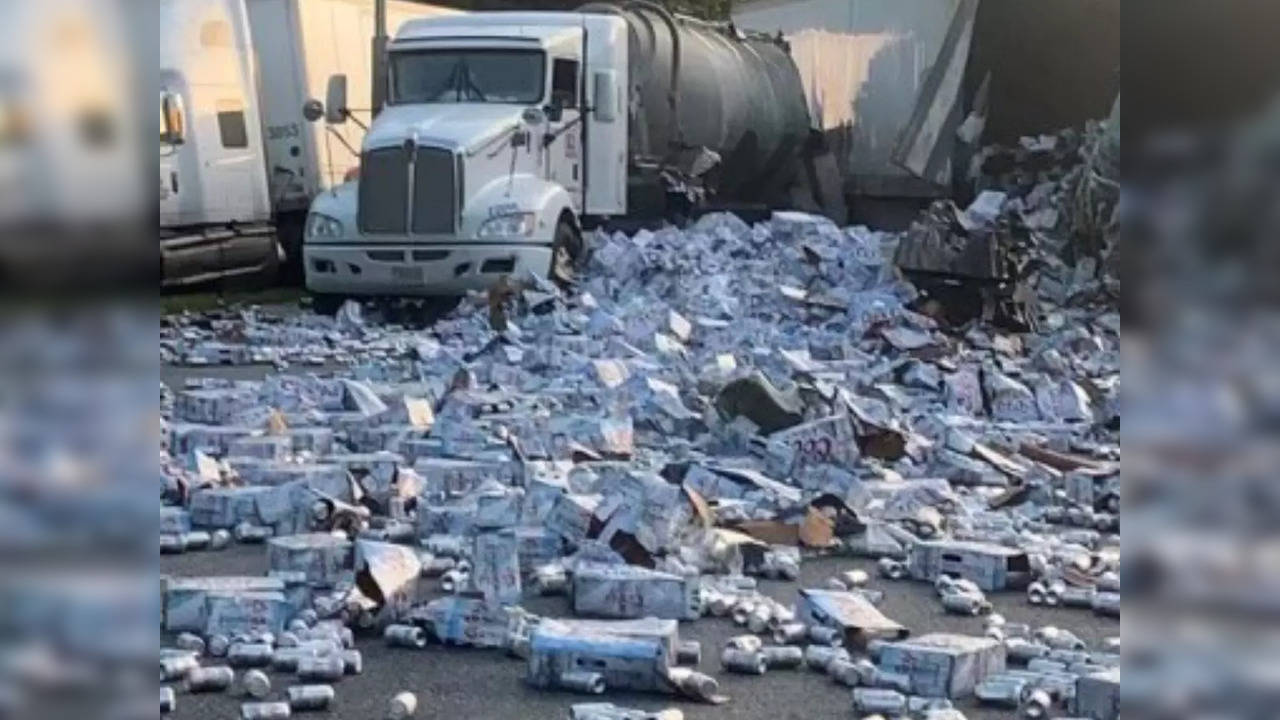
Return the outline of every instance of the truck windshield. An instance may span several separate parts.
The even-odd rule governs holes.
[[[469,49],[401,52],[392,54],[392,104],[485,102],[494,103],[537,103],[543,96],[545,57],[541,51],[527,50]]]

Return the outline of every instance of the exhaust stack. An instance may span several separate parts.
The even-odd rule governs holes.
[[[387,0],[375,0],[375,6],[374,35],[372,43],[372,52],[371,113],[376,118],[385,103],[388,80],[388,73],[386,51],[389,42],[387,24]]]

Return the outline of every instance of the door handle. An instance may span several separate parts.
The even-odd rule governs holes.
[[[179,190],[179,185],[177,172],[172,170],[170,178],[171,182],[171,187],[174,194],[178,194]]]

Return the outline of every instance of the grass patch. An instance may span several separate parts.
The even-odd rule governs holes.
[[[272,305],[296,303],[307,294],[302,288],[277,287],[257,290],[210,292],[164,295],[160,296],[160,305],[162,314],[173,314],[185,311],[199,312],[219,308],[252,305]]]

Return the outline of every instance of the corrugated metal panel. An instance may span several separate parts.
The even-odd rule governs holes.
[[[936,60],[960,0],[760,0],[737,7],[732,15],[739,28],[764,32],[782,32],[792,45],[792,54],[799,68],[812,116],[841,160],[841,167],[854,191],[872,194],[936,194],[939,188],[916,178],[893,163],[892,154],[901,130],[908,123],[927,72]]]

